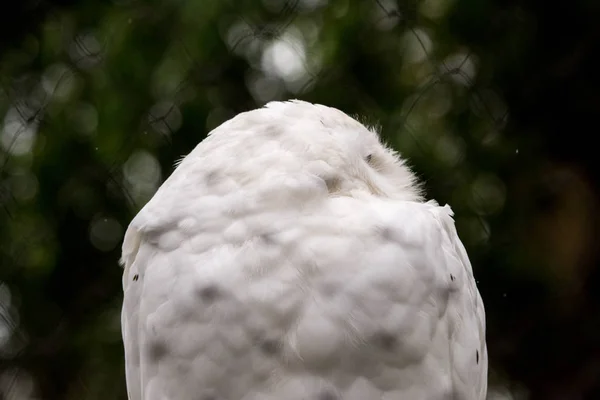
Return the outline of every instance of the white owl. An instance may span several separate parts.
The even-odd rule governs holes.
[[[486,398],[488,361],[485,337],[485,312],[468,256],[456,232],[450,207],[423,201],[412,173],[398,156],[379,142],[378,134],[338,110],[301,101],[271,102],[263,108],[242,113],[213,130],[182,162],[130,224],[125,236],[122,253],[124,298],[122,324],[128,393],[131,400],[402,400],[482,399]]]

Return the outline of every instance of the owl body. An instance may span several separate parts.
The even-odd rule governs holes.
[[[376,134],[338,110],[296,101],[270,104],[265,108],[241,114],[217,128],[187,156],[130,224],[123,243],[124,295],[122,322],[129,400],[187,399],[216,400],[316,400],[485,399],[487,388],[487,351],[485,341],[485,313],[465,249],[457,236],[450,208],[423,201],[413,176],[398,156],[381,145]]]

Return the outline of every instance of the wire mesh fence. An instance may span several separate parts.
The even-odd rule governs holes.
[[[511,285],[515,269],[528,276],[540,276],[522,247],[506,245],[513,236],[526,235],[516,221],[522,221],[522,197],[509,195],[517,177],[536,163],[528,139],[505,135],[510,113],[502,92],[494,84],[494,67],[487,52],[471,49],[454,30],[452,20],[457,11],[452,0],[400,1],[299,0],[229,1],[155,1],[115,0],[111,3],[89,3],[48,11],[38,29],[24,35],[14,47],[1,56],[0,113],[3,117],[0,138],[0,233],[1,237],[0,310],[0,392],[6,398],[126,398],[119,322],[121,281],[117,262],[123,233],[131,218],[171,172],[175,161],[190,151],[212,129],[239,112],[260,106],[270,101],[298,98],[333,106],[378,126],[382,136],[408,160],[427,187],[428,196],[453,206],[459,232],[471,254],[484,300],[488,306],[492,372],[490,398],[526,398],[528,388],[512,379],[503,364],[521,348],[507,331],[525,329],[527,321],[517,320],[518,328],[510,329],[505,325],[516,317],[507,311],[522,299]]]

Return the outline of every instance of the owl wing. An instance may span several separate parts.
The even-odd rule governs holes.
[[[154,203],[134,221],[126,234],[123,251],[125,263],[122,322],[129,400],[151,399],[314,400],[485,399],[487,372],[484,310],[464,247],[457,236],[449,207],[418,203],[334,198],[304,207],[257,207],[255,202],[247,200],[247,208],[232,209],[229,201],[215,203],[209,213],[205,207],[195,213],[182,206],[159,223],[152,219]],[[200,223],[192,216],[202,214]]]
[[[453,376],[453,384],[459,398],[476,399],[485,399],[487,394],[488,358],[486,339],[486,332],[485,309],[481,296],[477,288],[471,264],[465,248],[457,233],[452,217],[453,213],[449,205],[442,208],[434,205],[433,212],[442,232],[442,248],[452,283],[457,282],[451,286],[452,294],[450,299],[447,318],[450,334],[450,356],[454,371]],[[456,271],[461,280],[457,281],[457,277],[452,271]],[[475,353],[473,359],[473,349]]]

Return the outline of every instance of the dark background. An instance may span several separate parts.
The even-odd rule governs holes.
[[[559,3],[518,0],[437,0],[411,1],[291,0],[237,1],[211,0],[17,2],[0,10],[0,391],[0,399],[126,399],[120,331],[121,269],[117,264],[122,236],[133,215],[171,172],[174,161],[191,150],[209,130],[235,114],[277,99],[299,98],[332,106],[380,125],[383,136],[407,158],[426,185],[429,196],[454,207],[459,232],[469,252],[486,307],[490,358],[490,399],[600,399],[600,260],[598,204],[597,118],[600,114],[599,49],[600,2],[579,0]]]

